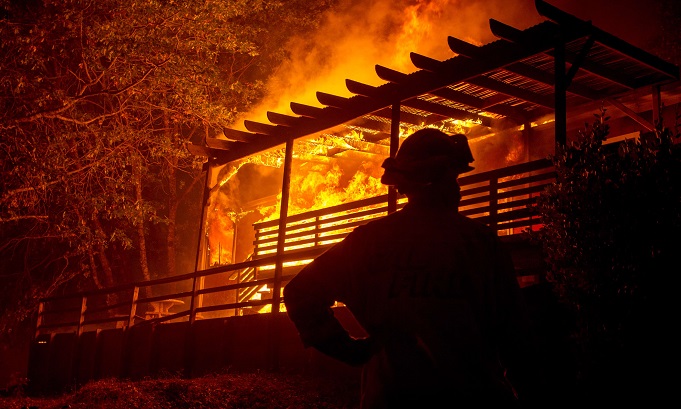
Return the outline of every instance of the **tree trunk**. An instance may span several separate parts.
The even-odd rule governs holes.
[[[168,174],[169,192],[168,203],[167,248],[167,272],[170,277],[176,275],[176,225],[178,205],[177,188],[177,158],[173,157],[170,164]]]
[[[142,194],[142,164],[140,156],[134,156],[134,160],[132,168],[134,189],[135,189],[135,207],[137,212],[136,223],[136,227],[139,245],[140,263],[143,281],[150,281],[151,279],[148,264],[146,245],[146,238],[144,226],[145,215],[144,212],[144,200]],[[148,297],[152,295],[151,287],[145,286],[143,289],[143,296]]]
[[[96,264],[95,257],[92,247],[91,246],[88,250],[88,255],[92,279],[97,289],[101,289],[104,287],[103,286],[99,279],[98,274],[98,269]]]
[[[115,285],[113,274],[106,252],[106,248],[103,243],[107,236],[98,218],[98,216],[95,212],[92,217],[92,223],[94,227],[96,236],[95,245],[102,269],[103,276],[103,280],[98,280],[101,286],[102,283],[106,287],[111,287]],[[120,301],[119,294],[114,293],[106,295],[106,301],[107,305],[111,305],[116,304]],[[108,311],[113,314],[113,311]]]
[[[176,224],[178,204],[177,189],[177,175],[178,159],[176,155],[171,155],[168,159],[168,169],[167,173],[168,187],[168,213],[167,236],[167,276],[176,276]],[[169,141],[174,141],[174,128],[170,126],[170,121],[167,112],[164,116],[164,123],[166,135]]]
[[[107,236],[98,218],[97,214],[92,215],[92,223],[95,230],[96,240],[96,244],[97,252],[102,269],[103,275],[103,283],[105,287],[110,287],[115,284],[112,270],[106,254],[106,249],[103,243]]]

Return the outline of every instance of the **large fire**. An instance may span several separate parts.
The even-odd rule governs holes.
[[[383,171],[381,164],[389,154],[388,140],[372,143],[365,141],[363,130],[351,129],[343,136],[324,134],[309,140],[296,141],[294,145],[288,208],[288,216],[386,194],[389,190],[379,182]],[[253,254],[253,223],[279,218],[281,206],[281,170],[283,163],[283,148],[248,157],[236,164],[229,164],[222,171],[212,193],[207,228],[211,265],[243,261]],[[466,133],[471,123],[453,120],[442,124],[439,128],[451,133]],[[472,151],[484,149],[488,142],[481,138],[480,143],[471,142]],[[522,152],[515,147],[507,152],[511,161]],[[401,141],[413,132],[414,128],[403,128],[400,137]],[[275,178],[263,177],[262,173],[273,174],[278,174]],[[248,175],[242,175],[242,169],[251,169]],[[303,236],[290,241],[304,240],[310,237]],[[274,252],[274,250],[261,251],[260,255]],[[272,227],[272,235],[276,235],[276,227]],[[316,244],[325,244],[329,242],[322,241]],[[253,185],[261,188],[254,190]],[[244,197],[249,191],[251,196]]]
[[[398,8],[392,0],[372,2],[350,2],[346,14],[337,13],[329,16],[317,34],[309,38],[296,40],[287,45],[292,56],[290,64],[280,70],[287,75],[274,75],[268,85],[272,96],[267,98],[252,113],[236,122],[236,127],[242,126],[244,118],[267,123],[266,112],[271,111],[292,115],[288,104],[293,101],[320,107],[315,97],[317,90],[341,96],[351,96],[344,86],[346,77],[371,85],[381,85],[383,81],[375,77],[374,64],[379,63],[406,73],[415,70],[408,57],[411,50],[440,60],[452,57],[445,40],[449,34],[476,44],[483,44],[491,39],[487,29],[490,7],[500,12],[507,7],[505,2],[487,2],[483,5],[449,0],[407,2]],[[297,140],[294,145],[288,208],[288,216],[385,194],[389,191],[380,181],[383,160],[389,155],[389,140],[367,141],[369,130],[348,128],[346,134],[320,134],[308,139]],[[206,228],[207,246],[207,267],[244,261],[253,255],[255,234],[253,223],[279,218],[284,154],[283,147],[246,158],[237,163],[230,163],[220,170],[210,196]],[[524,154],[517,140],[519,131],[512,135],[502,153],[490,167],[499,167],[516,161]],[[485,170],[480,158],[488,157],[492,140],[483,138],[477,140],[470,138],[471,148],[476,159],[476,170]],[[449,133],[467,133],[472,124],[452,120],[433,125]],[[517,8],[505,14],[509,23],[522,17],[523,11]],[[401,139],[411,134],[415,129],[402,128]],[[317,244],[327,244],[322,235]],[[311,236],[299,236],[297,240],[305,240]],[[271,253],[277,250],[269,249],[260,254]],[[287,250],[296,246],[287,242]],[[258,298],[262,291],[252,295]],[[263,271],[274,266],[265,266]]]

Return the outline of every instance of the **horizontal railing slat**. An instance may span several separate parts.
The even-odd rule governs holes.
[[[326,220],[322,220],[316,223],[311,223],[306,226],[310,229],[304,231],[300,231],[295,233],[291,233],[287,232],[285,236],[287,240],[302,237],[318,234],[320,234],[340,229],[345,229],[367,223],[370,219],[360,220],[324,227],[322,227],[315,229],[315,225],[323,225],[331,223]],[[276,243],[278,238],[275,237],[271,238],[253,241],[260,249],[260,245],[266,243]],[[340,218],[332,223],[339,223],[344,220],[357,218],[358,216],[353,214],[345,218]]]
[[[89,325],[93,325],[106,323],[113,322],[126,322],[129,320],[129,316],[125,315],[125,316],[120,315],[122,316],[115,316],[98,319],[84,321],[81,325],[85,326]]]
[[[294,215],[287,216],[287,223],[293,223],[310,218],[337,213],[343,211],[355,208],[365,207],[387,202],[388,194],[351,202],[317,210]],[[274,219],[269,221],[254,223],[255,229],[261,229],[278,226],[278,219]]]

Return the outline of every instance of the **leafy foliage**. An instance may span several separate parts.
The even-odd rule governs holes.
[[[151,278],[155,270],[174,275],[176,226],[183,210],[198,212],[202,183],[201,160],[191,156],[184,145],[217,133],[262,96],[265,76],[286,56],[283,50],[261,58],[261,52],[275,47],[267,41],[314,27],[320,12],[332,2],[268,1],[51,0],[17,1],[0,1],[0,129],[0,265],[4,306],[1,332],[30,315],[38,298],[69,288],[86,289]],[[184,198],[197,204],[180,207]]]
[[[556,182],[545,191],[538,203],[545,227],[538,233],[550,268],[549,278],[560,300],[572,309],[576,318],[574,333],[583,379],[617,382],[640,380],[638,372],[653,355],[643,358],[646,348],[659,348],[659,354],[665,354],[659,337],[667,330],[671,312],[669,284],[679,272],[672,261],[680,243],[681,221],[681,154],[678,143],[679,132],[664,128],[619,143],[605,144],[610,129],[603,109],[591,126],[587,125],[577,141],[557,151],[553,159],[557,175]]]

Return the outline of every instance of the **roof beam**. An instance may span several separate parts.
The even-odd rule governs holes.
[[[207,137],[205,139],[205,143],[208,148],[220,150],[227,151],[232,149],[240,143],[243,142],[234,142],[217,138],[213,138]]]
[[[228,139],[233,141],[246,142],[252,142],[258,139],[259,137],[257,134],[241,131],[235,129],[227,128],[222,129],[224,136]]]
[[[357,111],[358,107],[362,107],[371,103],[370,99],[364,96],[356,95],[351,98],[343,97],[319,91],[316,93],[317,99],[320,103],[329,107],[337,108],[350,111]]]
[[[213,156],[212,151],[211,149],[205,146],[191,143],[186,144],[187,149],[192,155],[205,157],[209,157]]]
[[[542,0],[535,0],[535,7],[540,15],[562,25],[583,25],[588,24],[590,32],[594,35],[595,40],[607,47],[613,50],[632,58],[665,75],[675,80],[679,80],[679,67],[628,43],[592,25],[590,21],[584,21],[569,14]]]
[[[215,162],[216,167],[233,161],[242,159],[248,156],[256,154],[276,147],[285,143],[284,138],[280,141],[276,142],[269,138],[267,139],[249,143],[241,143],[238,149],[233,149],[229,151],[226,151],[218,156]]]
[[[484,76],[477,76],[479,77],[471,78],[465,82],[485,88],[538,105],[544,107],[554,109],[554,102],[551,97],[535,93],[531,91],[527,90]]]
[[[508,71],[547,85],[555,86],[555,79],[552,74],[522,62],[516,62],[508,65],[502,68]],[[481,59],[487,58],[486,53],[482,52],[480,47],[474,45],[453,37],[449,37],[448,42],[451,50],[458,53],[465,53],[465,55],[472,58]],[[567,90],[575,95],[592,100],[602,100],[604,96],[596,91],[587,87],[574,84]]]
[[[479,115],[468,111],[430,102],[417,98],[412,98],[401,102],[402,105],[448,117],[461,120],[480,120]],[[407,74],[396,71],[380,65],[376,65],[375,69],[379,78],[398,84],[406,81],[408,78]]]
[[[482,121],[482,117],[474,113],[459,109],[421,99],[415,98],[403,102],[402,106],[405,106],[427,112],[429,112],[448,118],[464,120]]]
[[[483,110],[492,113],[508,117],[519,123],[524,123],[527,119],[528,114],[524,111],[508,105],[499,105],[504,101],[508,99],[507,97],[493,97],[484,99],[445,87],[428,93],[457,103],[471,107],[478,110]],[[410,55],[413,64],[418,68],[432,72],[436,72],[444,69],[445,64],[441,61],[412,52]]]
[[[295,126],[299,124],[301,120],[308,119],[303,117],[296,117],[288,115],[277,113],[268,110],[266,114],[269,121],[274,124],[284,126],[290,127]]]
[[[426,94],[478,75],[482,72],[487,72],[504,66],[523,58],[538,54],[552,48],[553,44],[550,40],[551,36],[547,35],[541,35],[536,43],[518,50],[505,50],[502,45],[497,42],[486,45],[486,51],[496,55],[495,61],[478,61],[465,58],[455,57],[442,63],[442,69],[435,73],[420,71],[410,74],[408,83],[398,85],[390,82],[379,87],[363,88],[361,92],[353,92],[360,95],[366,91],[371,91],[372,95],[363,95],[370,98],[359,98],[356,110],[347,110],[331,107],[321,109],[300,104],[291,103],[291,108],[295,114],[315,119],[308,124],[291,129],[285,136],[294,138],[307,135],[342,124],[363,115],[369,114],[406,99],[412,98],[416,95]],[[275,142],[270,141],[261,145],[262,150],[272,147]],[[249,145],[249,149],[244,149],[242,155],[249,155],[251,150]],[[345,81],[352,92],[353,82]],[[541,26],[542,30],[551,30],[552,27]],[[262,129],[251,124],[251,128]],[[357,96],[350,98],[354,101]],[[271,128],[266,132],[273,132]],[[538,30],[536,25],[533,29]]]
[[[290,105],[291,110],[296,114],[305,117],[316,119],[325,118],[326,114],[322,108],[315,107],[308,105],[303,104],[294,102],[291,102]]]
[[[520,47],[525,47],[533,43],[535,40],[522,31],[490,18],[490,27],[492,31],[496,36],[509,41]],[[580,68],[600,77],[630,89],[634,89],[641,86],[633,80],[603,66],[587,61],[583,61]],[[565,55],[566,61],[573,65],[580,63],[580,56],[566,50]],[[553,49],[545,50],[545,54],[555,57],[555,53]],[[582,27],[592,27],[583,25]],[[585,34],[591,34],[590,32]]]
[[[282,131],[280,127],[249,120],[244,120],[244,125],[249,131],[263,134],[273,136],[282,136]]]
[[[423,126],[433,122],[430,117],[433,116],[423,116],[407,112],[402,111],[400,114],[400,123],[403,123],[415,126]],[[371,115],[392,120],[392,114],[390,106],[375,112],[374,111]],[[439,114],[437,120],[443,119]]]
[[[383,93],[376,87],[353,80],[349,79],[346,79],[346,86],[349,91],[355,94],[362,96],[370,97],[376,99],[383,98]]]

